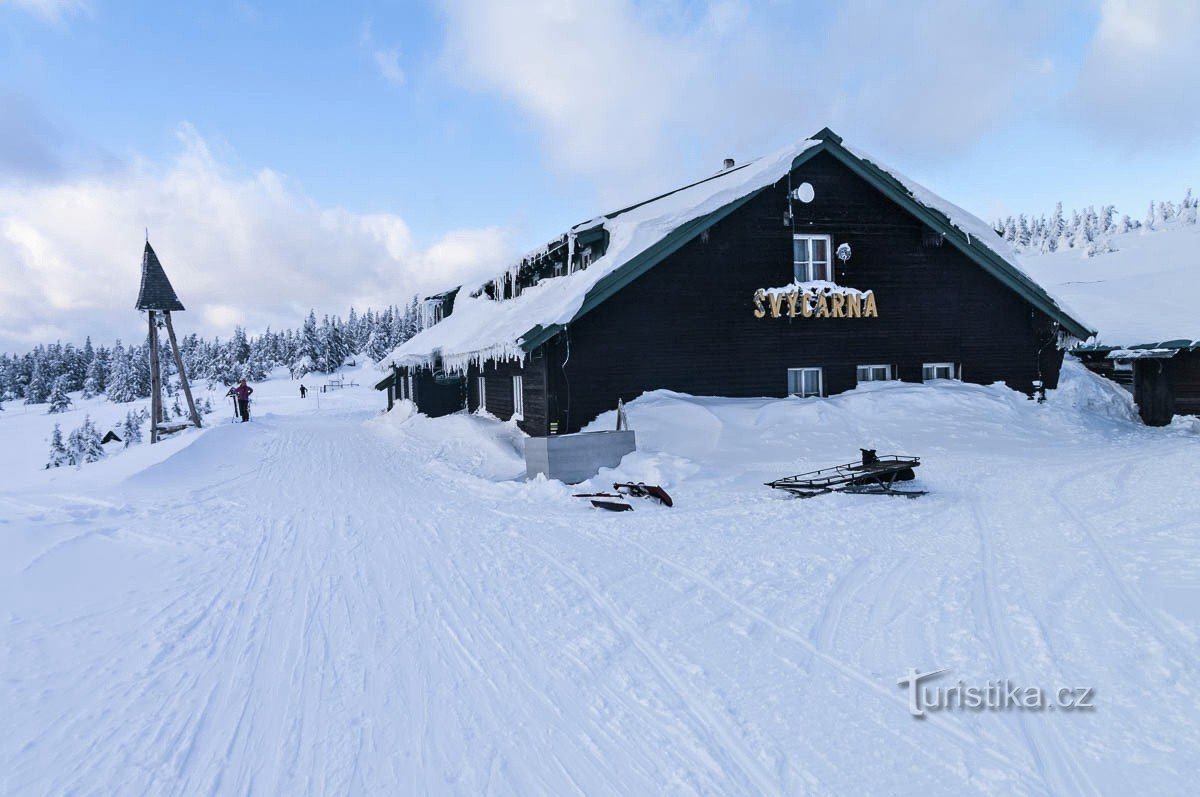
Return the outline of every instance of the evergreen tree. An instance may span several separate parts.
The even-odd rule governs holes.
[[[67,449],[64,445],[60,426],[56,423],[53,429],[50,444],[48,460],[45,466],[46,469],[62,467],[63,465],[70,464],[70,460]]]
[[[124,447],[128,448],[131,445],[141,443],[143,439],[142,430],[143,418],[137,413],[131,411],[126,414],[125,418],[120,427]]]
[[[101,436],[89,416],[85,416],[84,423],[70,433],[68,440],[67,451],[71,464],[76,465],[95,462],[103,458],[105,454],[101,440]]]
[[[25,404],[43,403],[47,400],[51,387],[42,364],[41,357],[36,359],[30,379],[25,389]]]
[[[51,392],[48,398],[49,406],[47,411],[50,415],[65,412],[71,408],[72,401],[67,392],[67,387],[68,377],[64,374],[55,379]]]
[[[106,394],[109,401],[116,403],[125,403],[133,401],[138,398],[134,377],[131,371],[128,352],[118,339],[112,353],[110,367],[106,385]]]
[[[1051,217],[1047,249],[1052,252],[1057,250],[1060,246],[1066,230],[1062,206],[1062,201],[1056,203],[1055,210]]]

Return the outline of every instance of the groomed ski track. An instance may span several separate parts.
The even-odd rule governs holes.
[[[1094,793],[1150,784],[1168,794],[1200,759],[1194,715],[1200,646],[1191,627],[1152,606],[1133,576],[1116,565],[1138,540],[1109,534],[1130,526],[1128,485],[1152,483],[1195,461],[1195,441],[1164,444],[1153,459],[1122,443],[1099,465],[1083,467],[1071,451],[1026,453],[1026,466],[950,476],[938,495],[916,501],[837,496],[814,508],[820,522],[806,522],[799,504],[748,490],[678,485],[675,511],[637,506],[636,521],[579,508],[561,486],[486,480],[445,463],[427,437],[377,428],[366,409],[267,416],[246,426],[223,425],[105,495],[0,497],[10,554],[1,567],[0,792],[7,794],[633,794]],[[941,712],[916,721],[896,680],[911,668],[955,667],[968,684],[999,676],[1042,687],[1093,685],[1099,708],[1088,714]],[[1149,532],[1191,561],[1195,534],[1170,515]],[[1132,765],[1112,758],[1130,747],[1153,752]]]

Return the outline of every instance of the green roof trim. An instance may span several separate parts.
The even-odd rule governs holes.
[[[939,233],[963,254],[1047,316],[1060,324],[1067,333],[1083,341],[1097,333],[1070,316],[1044,289],[980,240],[954,226],[945,214],[920,203],[898,179],[881,168],[859,157],[842,146],[842,138],[828,128],[824,128],[811,138],[821,143],[804,150],[794,159],[790,168],[796,168],[822,152],[826,152],[934,231]],[[689,241],[739,209],[766,188],[760,188],[708,214],[681,225],[656,243],[592,286],[571,321],[577,320],[674,253]],[[566,325],[554,324],[547,327],[536,325],[522,337],[520,345],[524,351],[531,351],[560,333]],[[610,218],[644,203],[605,216]]]
[[[840,138],[825,128],[821,146],[803,152],[793,162],[793,169],[810,159],[818,152],[827,151],[839,161],[932,229],[940,233],[956,248],[1001,282],[1058,323],[1070,334],[1081,339],[1092,337],[1097,333],[1073,318],[1035,282],[978,239],[955,227],[945,215],[918,202],[900,181],[882,169],[858,157],[840,145]]]

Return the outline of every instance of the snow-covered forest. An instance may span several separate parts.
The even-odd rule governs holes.
[[[1157,231],[1182,224],[1193,225],[1197,224],[1199,201],[1189,188],[1178,202],[1171,200],[1151,201],[1144,217],[1140,221],[1127,214],[1118,214],[1114,205],[1089,206],[1081,211],[1075,209],[1068,220],[1059,201],[1049,217],[1043,215],[1035,217],[1023,213],[997,220],[993,225],[997,232],[1019,252],[1028,254],[1053,252],[1066,249],[1077,249],[1088,256],[1115,251],[1114,237],[1134,230]]]
[[[312,310],[299,328],[280,331],[266,330],[258,336],[249,336],[241,326],[235,328],[229,339],[205,339],[193,333],[181,337],[180,346],[185,367],[192,381],[206,381],[213,386],[230,384],[243,377],[253,381],[262,380],[269,371],[283,365],[297,378],[311,372],[332,373],[352,358],[362,356],[378,361],[424,326],[419,300],[415,296],[405,307],[390,305],[381,311],[369,309],[360,315],[353,307],[346,318],[325,315],[320,321]],[[102,395],[119,404],[150,396],[148,340],[129,346],[118,340],[111,347],[94,345],[89,336],[82,346],[59,342],[41,345],[22,355],[0,355],[0,401],[22,401],[28,404],[48,404],[48,413],[62,412],[71,405],[70,393],[80,393],[84,399]],[[179,385],[168,344],[162,337],[160,357],[168,396],[175,396]]]

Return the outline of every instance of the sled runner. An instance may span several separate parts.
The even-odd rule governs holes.
[[[659,485],[648,485],[640,483],[615,483],[612,488],[620,494],[643,498],[650,498],[667,507],[673,506],[673,500],[665,490]]]
[[[614,483],[613,488],[615,492],[607,492],[580,494],[575,494],[574,497],[589,498],[593,507],[614,511],[630,511],[634,508],[625,500],[628,496],[651,499],[668,507],[673,506],[673,501],[667,492],[660,486],[641,483]]]
[[[821,469],[779,479],[765,484],[770,487],[786,491],[800,498],[806,498],[834,492],[891,495],[897,495],[914,498],[927,493],[924,491],[908,491],[895,489],[895,482],[910,481],[915,478],[914,469],[920,465],[920,457],[897,455],[877,456],[874,450],[861,449],[863,456],[861,461]]]

